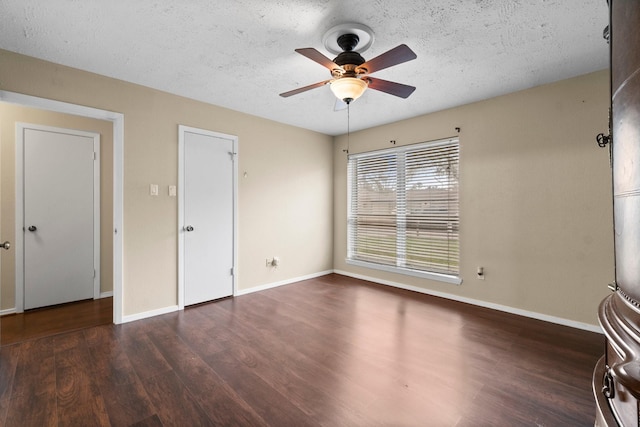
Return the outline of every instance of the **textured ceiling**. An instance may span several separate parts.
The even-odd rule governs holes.
[[[332,135],[346,133],[347,110],[334,112],[334,97],[327,85],[286,99],[277,94],[330,78],[329,70],[294,52],[294,48],[313,47],[333,59],[322,43],[322,36],[330,27],[349,22],[365,24],[373,30],[375,37],[372,47],[361,54],[368,60],[404,42],[417,54],[417,59],[373,74],[377,77],[415,86],[417,90],[405,100],[370,89],[350,106],[351,131],[400,120],[607,68],[609,52],[601,34],[609,19],[605,0],[366,0],[292,0],[288,1],[230,0],[0,0],[0,48],[173,93],[246,113]]]

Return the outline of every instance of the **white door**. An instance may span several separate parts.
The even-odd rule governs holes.
[[[29,309],[80,300],[94,298],[96,286],[99,290],[99,213],[99,159],[99,134],[64,129],[22,124],[17,124],[19,152],[22,156],[22,190],[23,216],[22,220],[23,244],[23,269],[24,309]]]
[[[180,126],[180,183],[179,217],[180,227],[180,268],[182,297],[178,303],[182,307],[233,295],[234,239],[235,229],[234,212],[236,148],[237,142],[236,137],[198,129]]]

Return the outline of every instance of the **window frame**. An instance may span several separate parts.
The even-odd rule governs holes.
[[[398,254],[404,254],[406,247],[406,215],[395,216],[396,237],[395,242],[395,265],[380,263],[354,258],[353,250],[354,244],[354,234],[352,230],[354,218],[353,209],[354,173],[352,169],[354,162],[359,159],[374,158],[382,158],[386,155],[400,156],[395,161],[396,165],[392,168],[396,174],[395,183],[397,189],[399,183],[405,183],[407,162],[406,153],[430,147],[435,147],[455,143],[457,147],[457,161],[459,171],[460,157],[460,144],[459,137],[454,137],[378,150],[353,154],[349,154],[347,164],[347,251],[346,264],[428,279],[458,285],[462,283],[460,264],[460,188],[459,175],[458,179],[457,209],[458,237],[458,268],[457,274],[452,274],[406,267],[402,262],[403,255],[399,259]],[[406,194],[398,197],[396,189],[396,197],[399,203],[406,205],[408,199]],[[396,210],[402,210],[404,206],[396,204]]]

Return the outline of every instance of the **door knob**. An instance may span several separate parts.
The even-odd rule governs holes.
[[[6,241],[2,243],[1,242],[0,247],[6,250],[9,250],[11,246],[10,242],[8,241]]]
[[[188,226],[186,226],[185,229],[187,232],[191,232],[194,231],[194,227],[190,225]]]
[[[29,231],[34,232],[37,230],[37,227],[32,225],[33,226],[29,226],[28,229]]]

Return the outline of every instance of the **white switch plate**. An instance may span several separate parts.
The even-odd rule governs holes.
[[[177,189],[175,185],[170,185],[168,188],[168,192],[169,196],[174,197],[177,195]]]
[[[158,196],[159,194],[159,189],[157,184],[150,184],[149,190],[149,194],[152,196]]]

